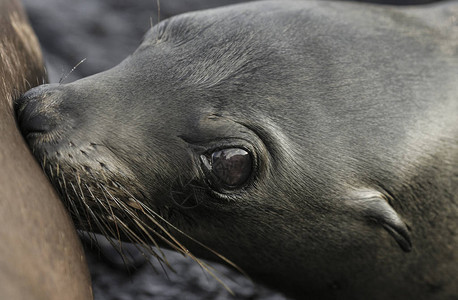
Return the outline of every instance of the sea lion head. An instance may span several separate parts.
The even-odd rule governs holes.
[[[345,288],[351,274],[367,275],[379,268],[378,256],[401,261],[411,246],[409,229],[392,205],[394,197],[380,182],[395,180],[381,171],[391,168],[389,143],[397,137],[387,137],[386,154],[373,151],[379,140],[367,135],[368,128],[345,100],[361,92],[361,88],[336,85],[349,70],[335,65],[339,60],[352,59],[338,40],[323,39],[324,22],[319,15],[304,18],[300,9],[270,2],[266,7],[250,4],[239,10],[237,6],[182,15],[162,22],[150,30],[137,50],[117,66],[107,71],[67,84],[44,85],[27,92],[17,103],[18,120],[22,131],[35,155],[66,203],[75,221],[80,228],[135,242],[164,245],[205,258],[214,258],[218,252],[254,277],[288,290],[318,290]],[[304,37],[294,26],[308,26],[313,29]],[[368,81],[362,96],[371,97],[367,91],[375,84]],[[284,14],[297,21],[293,27]]]

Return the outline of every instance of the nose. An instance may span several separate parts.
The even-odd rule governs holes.
[[[47,106],[44,99],[49,95],[50,91],[54,88],[54,85],[42,85],[28,91],[15,101],[15,110],[18,124],[22,134],[28,142],[32,138],[48,132],[52,131],[56,124],[54,122],[50,112],[46,110]]]

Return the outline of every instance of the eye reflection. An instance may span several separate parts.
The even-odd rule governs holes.
[[[212,153],[210,161],[212,174],[218,179],[219,183],[229,187],[237,187],[243,185],[248,179],[251,173],[252,165],[252,159],[250,154],[246,150],[239,148],[226,148]]]

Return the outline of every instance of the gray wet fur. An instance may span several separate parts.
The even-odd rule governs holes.
[[[181,15],[160,23],[151,30],[135,53],[113,69],[69,84],[42,86],[26,94],[19,106],[19,118],[25,110],[33,108],[21,125],[23,129],[35,118],[41,118],[42,132],[25,131],[30,145],[61,193],[73,195],[70,200],[90,201],[91,195],[127,207],[140,208],[140,202],[194,238],[233,261],[251,276],[299,298],[305,296],[393,299],[412,298],[447,299],[457,294],[457,266],[458,112],[458,31],[456,20],[458,5],[456,1],[417,8],[398,8],[346,3],[292,2],[252,3]],[[226,147],[239,147],[250,151],[254,160],[252,176],[245,186],[234,190],[214,190],[202,166],[201,156]],[[170,227],[169,231],[197,256],[216,259],[211,252],[191,241]],[[77,203],[75,214],[85,215],[85,205]],[[67,190],[60,177],[77,187],[75,191]],[[109,189],[114,198],[106,197],[106,193],[94,189]]]

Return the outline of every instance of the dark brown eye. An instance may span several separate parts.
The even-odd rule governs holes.
[[[236,187],[240,186],[246,182],[250,176],[252,168],[252,159],[250,154],[246,150],[239,148],[226,148],[212,153],[210,162],[211,166],[211,171],[219,182],[228,187]]]

